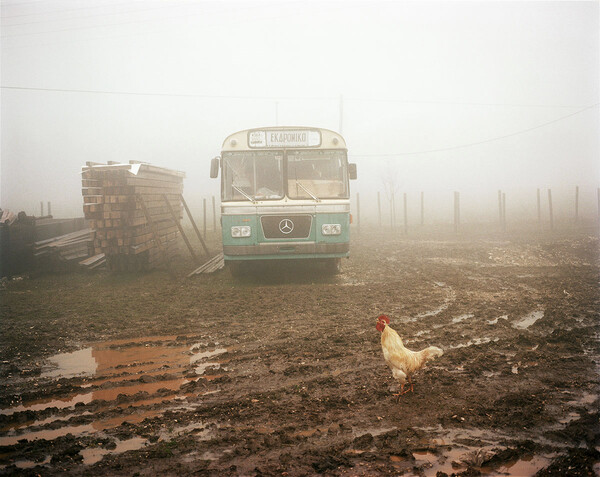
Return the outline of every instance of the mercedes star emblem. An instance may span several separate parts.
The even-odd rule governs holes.
[[[284,219],[280,221],[279,226],[279,230],[284,234],[288,234],[292,232],[294,228],[294,223],[289,219]]]

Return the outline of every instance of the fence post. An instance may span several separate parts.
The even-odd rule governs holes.
[[[357,213],[357,231],[360,232],[360,202],[359,193],[356,194]]]
[[[42,200],[40,203],[40,217],[43,217],[44,215],[44,204]]]
[[[408,232],[408,227],[407,208],[407,193],[404,193],[403,198],[404,221],[404,233],[407,234]]]
[[[454,194],[454,232],[458,232],[459,227],[460,223],[460,217],[459,192],[455,191]]]
[[[378,210],[379,228],[381,229],[382,222],[381,211],[381,204],[380,197],[380,193],[378,190],[377,196]]]
[[[579,207],[579,186],[576,186],[575,195],[575,221],[576,225],[578,223]]]
[[[395,196],[394,192],[392,192],[391,199],[391,212],[390,210],[391,216],[391,226],[392,230],[395,230]]]
[[[52,202],[48,201],[47,206],[47,211],[48,215],[51,215],[52,214],[51,209],[51,203]]]
[[[553,230],[554,226],[553,213],[552,200],[552,196],[551,189],[548,189],[548,193],[549,211],[550,225],[550,229]]]
[[[502,205],[502,191],[500,190],[498,190],[498,202],[499,218],[499,222],[501,229],[503,226]]]
[[[503,191],[502,196],[502,227],[504,232],[506,232],[506,195]]]
[[[206,198],[203,198],[203,234],[205,240],[207,236],[207,207]]]
[[[537,188],[537,211],[538,221],[538,225],[541,229],[542,222],[541,215],[541,201],[540,190],[541,189]]]

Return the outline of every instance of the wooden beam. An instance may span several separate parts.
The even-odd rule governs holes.
[[[166,194],[162,196],[170,214],[178,229],[181,234],[188,249],[194,261],[198,264],[199,260],[194,251],[182,227],[178,216],[174,212],[172,207]]]
[[[184,207],[197,236],[201,243],[206,255],[209,257],[210,253],[194,220],[191,214],[186,202],[183,197],[183,195],[180,195],[181,200]]]

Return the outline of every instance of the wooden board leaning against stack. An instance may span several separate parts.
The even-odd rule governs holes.
[[[183,215],[182,203],[183,181],[186,173],[133,161],[128,164],[115,163],[101,164],[88,162],[82,169],[82,180],[83,208],[86,219],[90,220],[90,227],[96,231],[94,242],[95,254],[105,253],[108,267],[112,270],[134,271],[156,266],[173,255],[176,250],[178,231],[176,220],[181,220]],[[173,215],[169,209],[168,204],[172,207]]]

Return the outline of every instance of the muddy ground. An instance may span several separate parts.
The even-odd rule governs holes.
[[[227,271],[185,279],[193,266],[184,254],[173,263],[171,275],[165,269],[143,274],[112,275],[107,272],[35,274],[5,283],[1,291],[0,396],[0,473],[31,475],[400,475],[598,475],[600,471],[599,384],[600,343],[599,242],[594,230],[559,234],[535,233],[468,237],[434,232],[412,235],[354,233],[351,254],[339,276],[325,277],[318,269],[289,267],[261,270],[252,276],[234,279]],[[375,317],[385,312],[410,349],[439,345],[446,353],[415,376],[415,390],[394,401],[395,384],[382,356]]]

